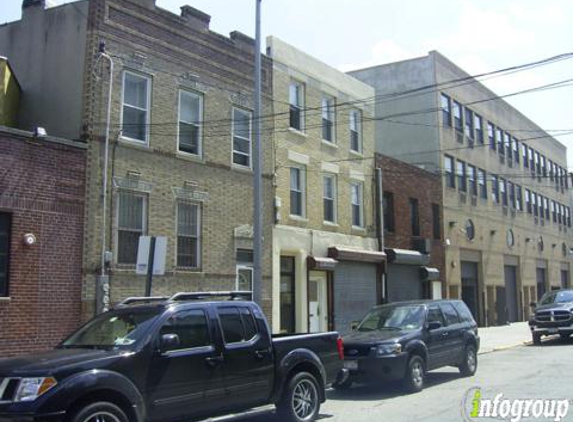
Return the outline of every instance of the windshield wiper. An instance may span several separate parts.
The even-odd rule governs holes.
[[[105,350],[109,350],[113,348],[115,346],[111,345],[92,345],[78,344],[75,344],[71,345],[62,345],[59,347],[66,349],[82,349]]]

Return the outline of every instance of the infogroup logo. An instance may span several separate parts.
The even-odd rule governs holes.
[[[567,415],[569,411],[570,403],[569,399],[547,399],[543,398],[531,399],[513,399],[505,398],[503,393],[498,393],[485,398],[481,387],[473,387],[466,392],[463,398],[462,405],[462,415],[465,421],[470,422],[475,422],[481,420],[493,419],[498,420],[508,420],[512,422],[519,422],[522,420],[540,420],[558,422],[562,421]]]

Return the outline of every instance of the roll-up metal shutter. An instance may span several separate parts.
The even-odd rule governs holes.
[[[376,265],[370,264],[351,262],[339,262],[334,272],[334,329],[342,333],[346,333],[350,331],[352,322],[361,320],[370,309],[373,306],[377,303],[377,296]]]
[[[390,263],[388,266],[387,278],[388,294],[388,298],[389,302],[393,302],[422,299],[423,293],[423,285],[420,279],[420,267],[412,265],[403,265]]]

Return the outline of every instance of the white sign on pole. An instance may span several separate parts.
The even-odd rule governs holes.
[[[154,262],[153,269],[153,275],[165,275],[165,268],[167,245],[167,238],[164,236],[159,236],[155,238]]]
[[[136,267],[136,275],[147,275],[148,271],[149,259],[149,253],[151,240],[151,236],[140,236],[139,241],[137,258]]]
[[[138,252],[137,256],[136,271],[136,275],[147,275],[149,268],[149,256],[151,241],[151,236],[140,236],[139,239]],[[153,275],[165,275],[165,268],[167,245],[167,238],[163,236],[155,237],[154,260],[153,271]]]

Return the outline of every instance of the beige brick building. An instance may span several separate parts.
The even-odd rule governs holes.
[[[334,329],[348,331],[351,322],[362,317],[369,307],[380,300],[384,254],[378,251],[375,226],[375,191],[373,187],[373,126],[370,119],[373,111],[369,103],[355,100],[370,98],[375,94],[372,88],[332,68],[274,37],[268,37],[267,53],[273,60],[273,83],[275,118],[276,223],[273,230],[273,331],[300,332]]]

